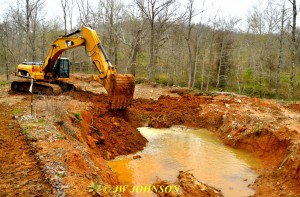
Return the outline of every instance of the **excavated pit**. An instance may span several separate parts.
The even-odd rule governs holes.
[[[148,141],[137,131],[137,127],[147,126],[157,128],[165,128],[175,125],[182,125],[197,128],[205,128],[211,131],[221,139],[226,144],[234,148],[241,149],[250,152],[253,156],[261,159],[263,168],[258,171],[259,175],[255,182],[252,186],[256,192],[255,196],[264,196],[270,192],[275,195],[298,195],[300,191],[299,182],[299,134],[292,124],[286,125],[292,118],[299,119],[297,112],[292,115],[290,111],[291,105],[284,105],[271,101],[235,95],[219,94],[215,96],[198,96],[190,94],[183,94],[183,96],[174,96],[174,94],[160,96],[157,100],[153,99],[137,98],[133,101],[133,105],[124,113],[109,111],[108,106],[108,102],[104,94],[96,95],[85,92],[80,92],[73,95],[76,100],[93,103],[92,109],[82,112],[84,123],[80,124],[83,141],[86,141],[93,155],[99,155],[105,159],[113,159],[118,156],[134,153],[143,149]]]
[[[198,180],[216,188],[225,196],[232,196],[239,197],[250,196],[254,194],[254,190],[247,186],[252,184],[257,177],[254,169],[260,169],[260,162],[251,155],[246,152],[237,150],[224,145],[213,133],[205,129],[188,128],[183,126],[172,126],[172,127],[159,129],[147,127],[142,127],[138,129],[149,141],[143,151],[141,151],[134,155],[121,156],[108,162],[113,171],[116,172],[122,184],[131,185],[150,185],[155,182],[157,176],[164,180],[175,182],[179,171],[191,172]]]
[[[82,88],[83,92],[75,92],[65,95],[49,97],[44,101],[38,96],[34,96],[35,115],[36,119],[24,120],[16,116],[22,127],[29,130],[27,136],[28,142],[34,151],[34,156],[46,178],[55,190],[70,196],[92,196],[88,189],[92,182],[96,182],[102,185],[108,185],[115,186],[121,184],[116,175],[107,165],[105,160],[112,160],[118,156],[135,153],[143,149],[147,145],[147,141],[136,128],[147,126],[157,128],[167,128],[173,125],[182,125],[194,128],[204,128],[212,132],[228,146],[246,151],[261,160],[262,168],[256,172],[260,175],[251,186],[255,191],[255,196],[299,196],[300,190],[300,123],[300,105],[296,103],[292,104],[254,98],[232,94],[219,93],[209,96],[199,95],[185,89],[155,87],[148,84],[137,85],[134,99],[132,105],[126,112],[114,111],[109,110],[108,98],[103,90],[99,89],[99,84],[89,84]],[[179,172],[174,177],[178,175],[176,183],[180,184],[183,196],[196,195],[201,189],[206,188],[205,192],[197,196],[209,196],[217,190],[196,180],[192,174]],[[13,108],[30,107],[30,95],[6,95],[1,102],[5,104],[11,99],[20,103]],[[59,116],[63,119],[49,119],[49,109],[54,110],[54,117]],[[159,180],[155,183],[171,184],[169,180]],[[107,196],[112,196],[111,190],[110,193],[100,195]],[[132,196],[129,192],[125,192],[124,196]],[[49,126],[50,122],[55,123],[55,127]],[[46,123],[39,120],[46,120],[48,126],[44,127]]]

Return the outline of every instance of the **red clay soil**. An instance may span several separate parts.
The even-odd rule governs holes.
[[[181,97],[162,96],[156,101],[141,99],[135,100],[133,106],[130,110],[130,114],[129,119],[141,126],[139,123],[147,122],[148,126],[159,127],[167,127],[173,125],[184,125],[194,127],[206,128],[214,132],[227,144],[233,147],[247,150],[257,157],[261,158],[264,168],[259,172],[260,176],[253,186],[256,191],[256,196],[300,196],[300,154],[299,141],[300,137],[298,124],[299,114],[288,111],[289,108],[295,108],[295,105],[281,105],[270,101],[234,95],[202,96],[195,96],[188,94]]]
[[[187,94],[178,97],[164,96],[160,96],[158,100],[138,98],[134,100],[131,108],[129,108],[126,114],[121,114],[108,111],[108,101],[104,95],[94,95],[84,92],[74,94],[76,99],[82,101],[92,101],[94,105],[93,113],[88,112],[82,113],[88,127],[81,129],[89,131],[83,135],[92,137],[88,141],[93,150],[100,152],[102,157],[109,159],[122,154],[131,153],[141,149],[145,144],[146,140],[136,131],[136,128],[142,126],[149,126],[158,128],[167,127],[174,125],[183,125],[191,127],[206,128],[214,132],[227,144],[233,147],[243,149],[262,159],[263,167],[259,172],[260,175],[253,186],[256,191],[256,196],[299,196],[300,188],[299,167],[300,169],[299,131],[294,127],[299,117],[294,113],[288,110],[296,106],[279,104],[275,102],[242,96],[221,94],[216,96],[196,96],[191,94]]]
[[[127,111],[113,111],[109,109],[107,96],[103,94],[97,95],[87,92],[76,92],[73,96],[75,99],[84,102],[91,102],[95,105],[88,111],[81,111],[82,118],[82,122],[76,124],[81,127],[81,137],[86,139],[82,141],[86,141],[93,151],[97,152],[102,157],[105,159],[112,159],[120,155],[124,155],[136,152],[142,150],[145,146],[147,142],[146,138],[143,137],[137,129],[136,125],[131,123],[127,115]],[[72,118],[73,126],[77,122],[76,118]]]
[[[9,196],[55,196],[49,183],[45,179],[44,174],[39,167],[39,165],[34,157],[33,150],[28,144],[22,132],[22,130],[16,120],[12,120],[11,110],[7,105],[0,104],[1,111],[0,112],[0,181],[0,194],[2,197]]]
[[[165,180],[161,180],[158,176],[156,181],[154,184],[155,186],[160,187],[167,188],[168,186],[177,185],[179,186],[181,190],[180,192],[180,196],[185,197],[193,196],[202,197],[212,196],[215,197],[223,197],[220,190],[214,188],[206,184],[202,183],[195,178],[192,173],[188,172],[180,171],[178,176],[177,177],[177,181],[173,183],[171,183]],[[174,192],[167,193],[156,191],[153,192],[156,193],[158,197],[175,197],[177,194]]]
[[[219,93],[213,96],[194,95],[193,92],[180,89],[172,89],[173,95],[169,92],[156,100],[155,93],[157,88],[147,85],[138,90],[137,95],[146,95],[146,99],[135,97],[131,107],[125,112],[108,110],[108,100],[106,95],[101,93],[96,94],[86,91],[72,93],[62,97],[66,102],[59,108],[67,108],[66,113],[61,120],[56,121],[57,132],[52,129],[46,129],[42,132],[37,132],[42,129],[38,126],[33,128],[31,134],[36,140],[28,142],[34,146],[36,161],[53,189],[69,196],[89,196],[88,187],[92,181],[101,184],[115,185],[119,184],[117,177],[105,164],[105,159],[112,159],[118,156],[137,152],[146,146],[147,140],[138,132],[137,127],[148,126],[159,128],[175,125],[183,125],[191,127],[206,128],[216,134],[227,144],[233,147],[247,150],[262,160],[263,168],[258,171],[259,176],[252,186],[256,191],[255,196],[300,196],[300,116],[299,111],[300,107],[296,104],[291,105],[268,100],[252,98],[231,94]],[[187,182],[181,187],[193,188],[194,186]],[[82,107],[76,107],[78,102],[82,103]],[[110,196],[109,192],[106,194],[100,193],[104,196]],[[13,186],[10,187],[9,192],[13,190]],[[63,139],[58,138],[62,133]],[[181,95],[173,96],[177,92]],[[184,196],[193,196],[189,193]],[[10,124],[6,122],[2,124]]]

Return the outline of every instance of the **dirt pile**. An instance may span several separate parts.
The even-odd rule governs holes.
[[[167,187],[167,186],[172,185],[179,185],[181,189],[180,194],[168,193],[162,193],[156,192],[157,196],[162,197],[173,197],[178,196],[187,197],[191,196],[196,197],[205,197],[210,196],[217,197],[221,197],[223,196],[219,190],[210,186],[206,184],[202,183],[195,178],[192,173],[180,171],[178,177],[177,175],[178,180],[174,183],[169,183],[168,181],[157,178],[157,180],[154,184],[154,185]]]
[[[91,93],[81,92],[77,92],[73,95],[76,100],[83,102],[92,102],[93,106],[89,109],[85,111],[81,111],[82,121],[78,122],[78,121],[75,117],[71,118],[72,125],[74,126],[80,127],[80,131],[77,136],[83,142],[87,142],[88,146],[95,152],[102,157],[106,159],[112,159],[120,155],[124,155],[136,152],[143,149],[147,142],[146,138],[142,136],[137,129],[136,125],[131,124],[126,111],[113,111],[109,109],[107,96],[103,94],[97,95]]]

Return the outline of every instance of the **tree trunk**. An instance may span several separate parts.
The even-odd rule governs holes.
[[[204,86],[204,79],[205,65],[205,56],[203,53],[202,62],[202,66],[201,81],[201,90],[203,90]]]
[[[293,16],[292,33],[292,48],[291,65],[292,63],[291,74],[290,81],[291,89],[292,99],[295,99],[295,69],[296,51],[296,19],[297,13],[296,0],[293,0],[292,4],[293,8]]]
[[[279,49],[279,61],[277,67],[276,85],[276,98],[278,99],[280,95],[280,85],[281,87],[280,78],[280,73],[283,62],[282,57],[283,59],[283,43],[284,27],[284,21],[285,11],[283,7],[282,11],[281,24],[281,31],[279,41],[280,44]]]
[[[6,74],[7,80],[10,80],[10,73],[9,75],[10,71],[9,66],[8,55],[9,39],[7,34],[6,40],[6,44],[5,55],[6,69]],[[8,31],[8,30],[9,29],[5,30]]]
[[[114,59],[115,65],[118,65],[118,47],[119,49],[118,45],[118,41],[116,40],[115,40],[114,45]]]
[[[217,81],[216,88],[218,88],[220,84],[221,72],[223,61],[222,63],[223,51],[223,47],[224,45],[222,40],[221,47],[221,48],[219,60],[218,72],[217,77]]]
[[[194,65],[192,84],[192,88],[196,87],[195,86],[197,74],[197,67],[200,55],[200,51],[199,42],[198,40],[195,48],[195,54]]]
[[[263,75],[262,62],[261,64],[262,60],[261,59],[261,62],[259,64],[259,94],[262,99],[262,85],[263,79],[262,81]]]
[[[134,75],[135,77],[135,67],[137,60],[137,55],[140,49],[140,45],[141,39],[142,30],[138,30],[137,33],[136,39],[132,47],[130,57],[128,61],[126,69],[126,73],[129,73]]]
[[[199,50],[198,46],[197,46],[195,58],[194,65],[194,66],[193,80],[191,81],[193,81],[192,86],[193,89],[195,87],[196,77],[197,69],[197,65],[199,57]]]
[[[25,51],[25,56],[27,61],[28,59],[28,53],[29,37],[30,21],[30,13],[29,0],[26,0],[26,22],[25,26],[26,24],[25,28],[26,38],[26,42],[25,47],[26,47]]]
[[[149,80],[153,82],[155,80],[155,76],[154,71],[155,65],[154,48],[154,35],[155,37],[154,32],[155,32],[154,29],[154,21],[152,21],[151,24],[151,30],[150,34],[151,32],[150,39],[150,59],[148,71],[149,72],[148,76],[149,74]]]
[[[193,69],[192,59],[192,55],[190,43],[190,42],[189,38],[187,41],[188,47],[188,88],[190,88],[192,83]]]

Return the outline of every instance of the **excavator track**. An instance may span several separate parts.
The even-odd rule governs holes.
[[[32,93],[39,94],[53,95],[57,95],[61,93],[62,91],[61,87],[58,85],[45,82],[34,82],[33,85],[32,89]],[[16,92],[29,92],[29,89],[31,85],[31,81],[13,81],[11,85],[11,89]]]
[[[109,94],[109,100],[111,108],[111,109],[115,110],[120,109],[125,109],[132,103],[135,86],[135,80],[133,75],[129,74],[117,74],[112,81],[112,86],[111,91]]]

